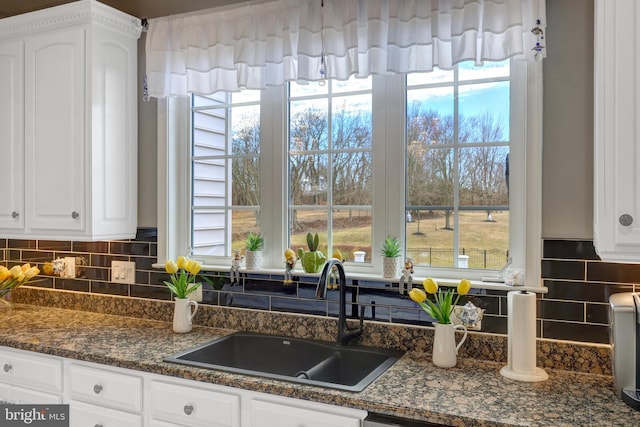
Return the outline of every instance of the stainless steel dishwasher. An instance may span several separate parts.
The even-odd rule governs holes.
[[[447,427],[441,424],[436,424],[412,420],[408,420],[391,416],[371,413],[364,419],[363,427]]]

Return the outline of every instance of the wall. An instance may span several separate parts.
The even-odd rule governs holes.
[[[637,290],[635,283],[640,283],[640,266],[600,262],[592,244],[593,202],[593,2],[581,0],[554,0],[547,2],[548,24],[546,39],[549,51],[544,64],[544,85],[543,238],[542,278],[550,293],[540,298],[538,308],[538,337],[600,343],[608,342],[608,297],[610,293]],[[88,265],[81,270],[81,277],[77,279],[50,278],[36,285],[49,288],[167,300],[171,297],[163,283],[167,275],[152,268],[157,249],[153,230],[141,229],[138,238],[132,241],[84,243],[0,239],[0,262],[45,262],[60,256],[74,255],[87,259]],[[220,290],[207,286],[204,303],[335,316],[337,311],[336,292],[331,293],[328,302],[313,300],[314,282],[303,279],[289,287],[282,286],[282,276],[259,275],[244,278],[241,284],[232,286],[223,277]],[[156,101],[141,102],[139,113],[140,160],[139,219],[141,226],[154,228],[156,224]],[[388,282],[359,282],[357,287],[349,287],[350,296],[368,306],[366,317],[385,322],[427,324],[429,319],[406,298],[401,298]],[[474,296],[474,302],[486,309],[483,330],[487,332],[506,333],[506,298],[503,292],[482,292]],[[136,285],[110,284],[109,268],[111,260],[129,260],[137,262]]]
[[[542,234],[544,238],[593,239],[593,58],[594,20],[592,0],[547,0],[547,18],[546,43],[548,50],[544,65],[543,167]]]

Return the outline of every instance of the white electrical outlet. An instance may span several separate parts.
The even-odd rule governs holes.
[[[135,262],[121,261],[112,261],[111,268],[111,281],[115,283],[131,284],[135,284]]]
[[[188,295],[188,298],[197,302],[202,302],[203,297],[202,290],[202,285],[195,290],[195,291]]]

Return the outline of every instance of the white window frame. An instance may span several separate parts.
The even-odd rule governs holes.
[[[524,174],[510,174],[510,253],[514,267],[525,270],[525,289],[543,292],[541,277],[541,182],[542,160],[542,62],[512,61],[512,71],[510,142],[510,169]],[[406,87],[403,75],[373,77],[373,170],[378,171],[373,177],[373,262],[365,264],[345,263],[350,278],[389,280],[381,278],[382,268],[378,251],[386,235],[398,236],[404,243],[405,223],[405,190],[404,175],[405,149],[400,150],[385,141],[404,141],[406,129],[404,123]],[[167,171],[158,175],[158,263],[163,264],[165,260],[189,253],[190,226],[190,183],[189,98],[168,98],[158,100],[158,171]],[[262,92],[261,103],[270,106],[261,112],[261,140],[282,142],[267,148],[261,147],[261,228],[265,236],[264,258],[265,273],[282,273],[284,269],[284,250],[287,246],[288,189],[287,184],[287,98],[285,87],[269,87]],[[485,270],[440,269],[434,270],[418,267],[414,277],[416,281],[430,275],[440,280],[442,284],[455,283],[462,278],[471,279],[475,288],[510,289],[502,284],[482,282],[482,277],[492,275]],[[230,258],[204,262],[203,269],[226,271],[230,268]],[[384,114],[384,120],[374,118],[378,114]],[[296,269],[298,274],[304,275],[301,267]]]

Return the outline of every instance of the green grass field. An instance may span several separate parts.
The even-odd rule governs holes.
[[[506,261],[506,252],[509,246],[508,235],[509,211],[492,212],[492,222],[487,221],[487,214],[483,211],[466,211],[459,214],[459,227],[460,250],[469,256],[469,268],[479,268],[500,269]],[[454,231],[445,229],[446,223],[444,213],[436,212],[430,215],[423,211],[423,216],[420,220],[413,214],[413,221],[407,224],[407,256],[412,257],[416,265],[430,265],[444,267],[453,266],[453,245]],[[335,211],[334,215],[333,236],[333,246],[339,248],[346,259],[353,260],[353,251],[361,250],[366,252],[366,261],[370,261],[372,256],[379,256],[380,248],[371,249],[371,219],[368,211]],[[313,233],[318,232],[320,239],[320,249],[326,253],[327,231],[327,219],[324,213],[309,211],[298,211],[297,217],[300,230],[296,230],[291,236],[291,247],[296,250],[300,247],[306,248],[306,235],[308,231]],[[234,232],[234,249],[242,249],[244,240],[249,231],[258,231],[253,213],[240,211],[233,214],[234,229],[243,231]]]

